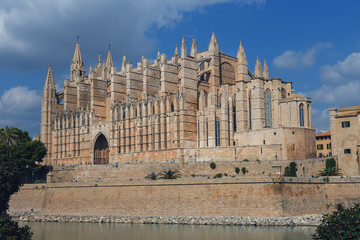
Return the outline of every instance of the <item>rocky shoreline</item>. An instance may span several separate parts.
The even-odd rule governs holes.
[[[23,222],[58,222],[81,223],[113,223],[136,224],[178,224],[201,225],[229,225],[236,226],[234,225],[270,226],[316,226],[321,223],[322,215],[312,214],[314,215],[309,215],[286,217],[183,217],[177,216],[170,217],[148,216],[95,216],[87,215],[89,216],[67,215],[43,215],[30,212],[32,213],[11,213],[11,215],[15,220]]]

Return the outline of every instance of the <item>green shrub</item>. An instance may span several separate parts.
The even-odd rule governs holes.
[[[216,167],[216,164],[213,162],[210,163],[210,168],[213,169],[217,168]]]
[[[239,167],[235,167],[235,171],[237,175],[238,174],[240,173],[240,168]]]
[[[243,168],[241,170],[244,175],[245,175],[247,171],[245,167],[241,167]]]
[[[223,174],[221,173],[219,173],[215,175],[214,178],[222,178]]]
[[[94,187],[98,187],[98,184],[95,184]]]
[[[336,164],[336,160],[333,158],[331,158],[326,160],[326,167],[324,169],[320,170],[317,176],[339,176],[343,174],[338,171],[341,170],[337,168]]]
[[[338,204],[335,211],[331,214],[327,214],[323,215],[322,222],[317,228],[314,235],[313,234],[313,239],[317,240],[332,239],[360,239],[360,205],[356,204],[354,207],[346,208],[346,209],[340,204]]]
[[[243,162],[249,162],[249,160],[248,159],[244,159]]]
[[[285,169],[285,174],[283,175],[287,176],[290,176],[290,170],[289,166],[286,166]]]
[[[159,173],[158,176],[159,179],[174,179],[181,178],[181,174],[178,170],[174,170],[168,169],[169,170],[164,170]]]
[[[336,162],[334,158],[329,158],[331,159],[327,159],[326,162],[326,168],[328,169],[332,168],[336,168]]]
[[[152,180],[156,180],[157,178],[157,174],[154,172],[153,172],[149,174],[144,178],[148,178]]]
[[[330,168],[325,168],[322,170],[320,170],[317,176],[317,177],[322,176],[340,176],[343,174],[338,171],[341,170],[336,167],[332,167]]]
[[[297,177],[297,173],[296,175],[297,169],[297,164],[295,162],[291,162],[285,169],[285,173],[284,175],[288,177]]]
[[[226,173],[224,173],[224,176],[228,176],[228,174]]]

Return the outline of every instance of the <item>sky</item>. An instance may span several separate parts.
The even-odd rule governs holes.
[[[207,50],[212,32],[216,35],[220,50],[235,57],[241,39],[245,49],[250,71],[254,71],[256,57],[263,63],[265,59],[269,67],[270,77],[276,77],[286,81],[292,81],[296,93],[312,98],[313,124],[318,132],[329,129],[329,119],[328,108],[360,105],[360,0],[339,1],[327,0],[304,0],[300,1],[278,0],[107,0],[100,1],[96,0],[0,0],[0,127],[12,126],[27,130],[30,135],[40,134],[40,113],[42,93],[49,63],[52,65],[57,91],[63,90],[63,80],[69,78],[70,63],[73,56],[76,40],[78,35],[86,70],[97,64],[99,53],[104,61],[110,44],[115,66],[120,69],[123,54],[134,63],[139,62],[144,52],[146,58],[155,59],[158,49],[170,57],[184,35],[189,49],[192,38],[196,38],[198,51]]]

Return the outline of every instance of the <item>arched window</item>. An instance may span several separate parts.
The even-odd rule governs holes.
[[[251,117],[252,119],[251,112],[251,92],[249,92],[248,104],[249,106],[248,105],[249,117],[249,128],[251,131],[252,127],[252,122]]]
[[[268,88],[265,92],[265,127],[267,127],[271,128],[272,126],[272,110],[271,97],[271,93],[269,89]]]
[[[304,105],[302,104],[300,104],[299,109],[299,115],[300,123],[300,127],[304,127]]]
[[[206,146],[208,147],[209,146],[208,137],[208,120],[206,117]]]
[[[310,104],[307,104],[307,126],[310,127],[311,127],[310,122]]]
[[[236,120],[236,99],[234,99],[233,104],[233,127],[235,133],[237,129]]]
[[[153,129],[153,149],[155,149],[155,124],[154,122]]]
[[[281,90],[281,92],[282,98],[286,98],[286,91],[283,87]]]
[[[219,117],[216,117],[215,120],[215,142],[216,144],[214,145],[219,146],[220,146],[220,122]]]

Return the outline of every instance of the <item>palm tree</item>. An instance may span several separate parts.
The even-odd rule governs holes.
[[[1,143],[9,147],[10,146],[19,144],[18,143],[18,135],[16,134],[16,130],[14,127],[10,127],[6,126],[6,127],[0,130],[0,143]]]
[[[168,169],[169,170],[164,170],[159,173],[158,175],[158,179],[174,179],[181,178],[181,174],[178,170],[174,170]]]

